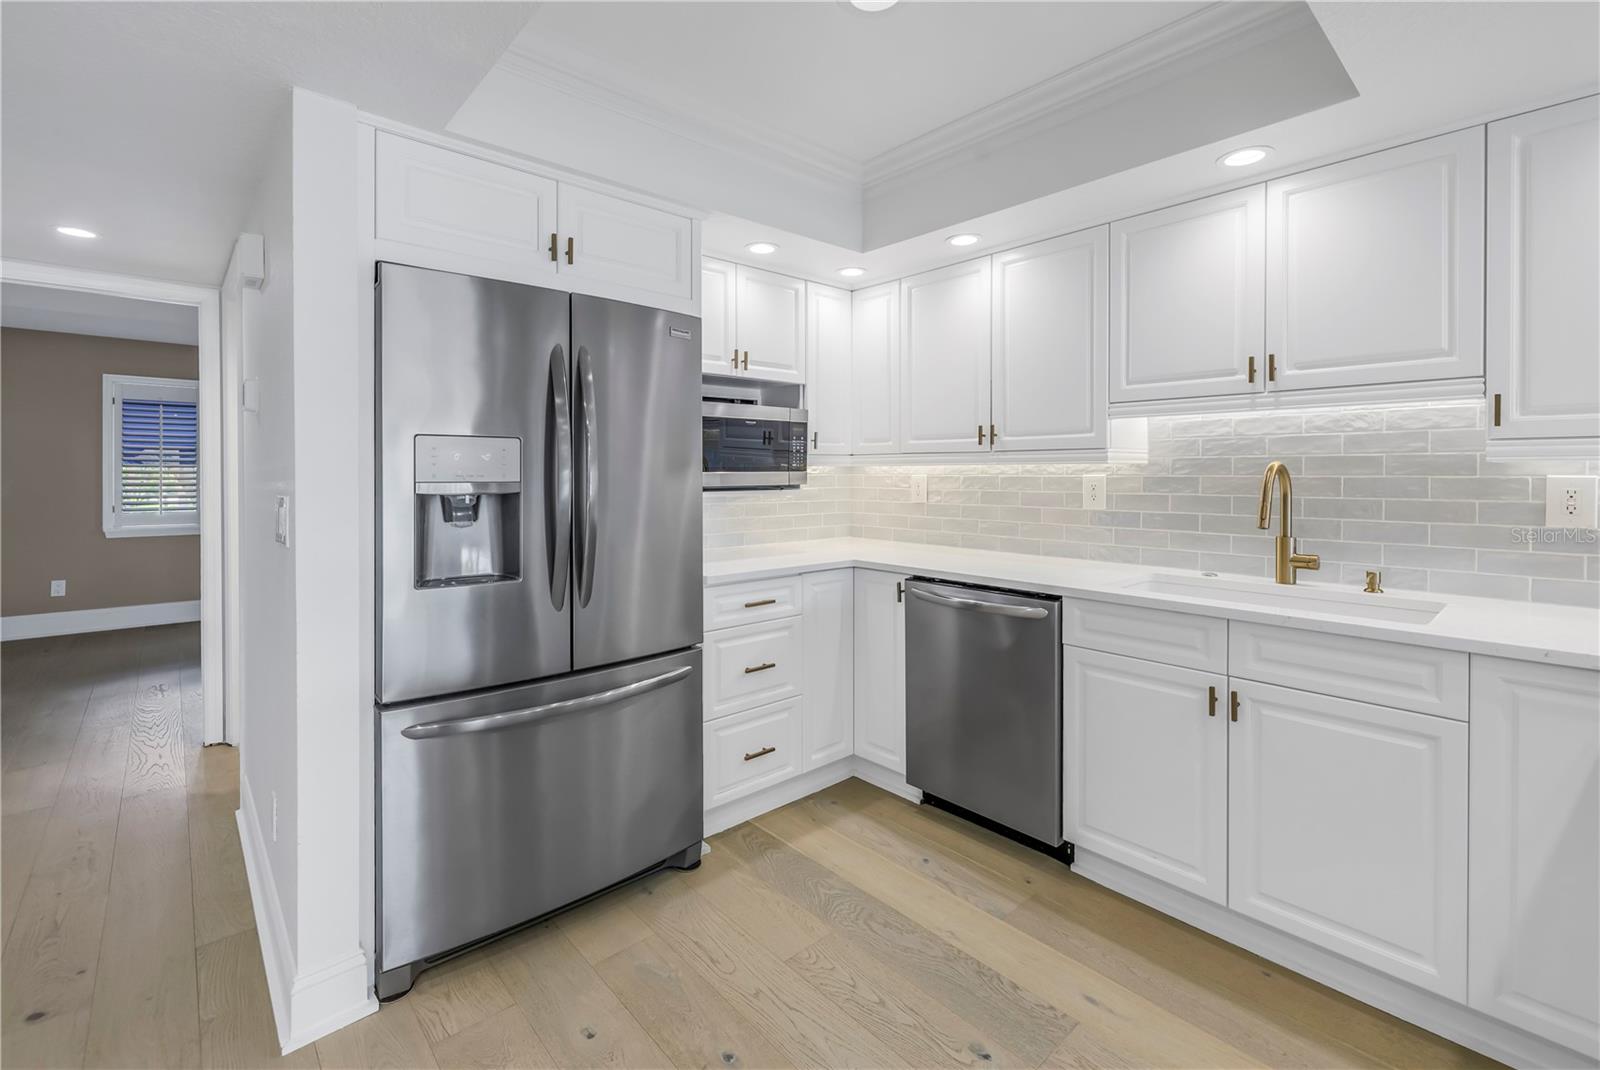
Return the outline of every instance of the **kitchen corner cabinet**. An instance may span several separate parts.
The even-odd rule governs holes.
[[[803,577],[803,659],[805,667],[802,727],[803,769],[810,770],[851,755],[854,750],[854,569],[841,569],[808,574]]]
[[[806,286],[806,406],[811,434],[810,451],[813,457],[847,455],[850,451],[852,348],[852,298],[848,291],[809,282]]]
[[[1227,902],[1228,798],[1228,729],[1226,676],[1068,646],[1064,652],[1064,836],[1076,845],[1223,905]]]
[[[1467,725],[1458,721],[1234,679],[1229,683],[1237,702],[1237,721],[1229,722],[1229,906],[1236,911],[1447,998],[1465,1001],[1467,984]]]
[[[1486,388],[1490,396],[1489,453],[1528,456],[1600,456],[1600,327],[1594,301],[1600,289],[1600,197],[1600,97],[1590,97],[1495,122],[1488,125],[1487,292]]]
[[[906,703],[905,698],[905,624],[903,598],[905,575],[864,569],[856,569],[854,575],[853,605],[857,643],[854,671],[854,753],[901,775],[905,770]]]
[[[1266,185],[1266,385],[1267,391],[1365,386],[1473,377],[1483,375],[1483,318],[1484,134],[1476,127],[1274,180]]]
[[[1600,829],[1600,672],[1475,656],[1471,660],[1471,837],[1469,1006],[1596,1059],[1600,1052]]]
[[[852,292],[851,428],[850,453],[860,455],[894,454],[900,451],[900,287],[897,281]]]
[[[723,375],[736,375],[738,362],[735,344],[737,303],[736,264],[707,257],[701,260],[702,371],[706,374]]]
[[[990,405],[990,362],[991,262],[985,257],[903,279],[900,284],[902,365],[900,375],[901,421],[901,453],[988,452],[992,423]]]
[[[992,370],[994,435],[992,445],[996,451],[1105,448],[1107,444],[1107,339],[1108,227],[1099,227],[992,256]]]
[[[800,383],[804,381],[806,349],[805,338],[806,320],[805,297],[806,284],[801,280],[738,264],[736,272],[736,322],[735,344],[740,356],[740,374],[771,381]]]

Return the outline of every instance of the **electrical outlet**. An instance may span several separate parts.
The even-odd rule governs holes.
[[[62,579],[54,579],[50,581],[50,597],[65,597],[66,593],[66,580]]]
[[[1106,476],[1102,474],[1084,476],[1083,484],[1083,507],[1087,510],[1102,510],[1106,508]]]
[[[1552,528],[1597,528],[1597,487],[1600,483],[1600,476],[1546,476],[1546,511],[1545,526]]]
[[[278,817],[278,797],[274,790],[271,794],[271,836],[272,842],[276,843],[278,839],[279,824]]]
[[[914,503],[925,503],[927,499],[927,482],[928,478],[926,474],[912,474],[910,478],[910,501]]]
[[[288,497],[280,495],[275,497],[275,541],[287,547],[290,543],[290,506]]]

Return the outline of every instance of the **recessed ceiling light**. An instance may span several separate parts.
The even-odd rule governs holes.
[[[750,253],[758,255],[768,255],[777,251],[778,247],[776,244],[764,241],[758,241],[747,244],[746,248]]]
[[[1249,147],[1233,151],[1220,158],[1219,163],[1229,167],[1239,167],[1248,166],[1262,161],[1270,153],[1271,149],[1267,147]]]
[[[966,247],[977,243],[980,239],[980,235],[971,233],[963,233],[951,236],[946,239],[947,243],[956,247]]]
[[[55,228],[58,233],[66,236],[83,239],[91,239],[99,237],[95,232],[80,227],[63,225]]]
[[[899,0],[849,0],[852,6],[864,12],[873,13],[884,11],[894,6]]]
[[[840,269],[838,273],[843,277],[852,278],[860,277],[865,274],[865,269],[853,266]]]

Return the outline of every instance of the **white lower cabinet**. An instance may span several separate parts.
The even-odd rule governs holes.
[[[805,673],[802,708],[803,769],[810,770],[851,755],[854,749],[854,574],[852,568],[809,574],[803,577],[803,646]]]
[[[854,748],[857,755],[893,771],[905,773],[905,732],[906,728],[905,673],[904,575],[858,568],[854,578],[854,618],[858,640],[854,669]]]
[[[710,809],[777,783],[799,773],[802,768],[802,722],[799,699],[788,699],[722,718],[706,724],[703,732],[705,807]]]
[[[1442,996],[1465,1001],[1467,976],[1467,726],[1457,721],[1234,679],[1237,720],[1229,723],[1229,906],[1236,911]]]
[[[1600,730],[1600,672],[1475,656],[1471,666],[1471,836],[1469,1005],[1478,1010],[1595,1058],[1600,1056]]]
[[[1220,903],[1227,901],[1228,723],[1220,708],[1228,684],[1225,676],[1067,646],[1064,658],[1064,835],[1076,845]]]
[[[706,637],[704,652],[704,716],[710,720],[759,704],[800,695],[803,667],[803,652],[799,618],[792,618],[748,625],[712,633]]]

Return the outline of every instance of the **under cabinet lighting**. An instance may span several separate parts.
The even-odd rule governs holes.
[[[777,251],[778,247],[776,244],[765,241],[758,241],[747,244],[746,248],[748,252],[758,255],[768,255]]]
[[[838,273],[842,276],[848,278],[854,278],[859,277],[865,274],[865,269],[851,266],[840,269]]]
[[[956,247],[963,247],[970,246],[977,243],[980,239],[980,235],[972,233],[964,233],[951,236],[946,239],[947,243]]]
[[[93,239],[98,237],[97,233],[80,227],[74,226],[62,225],[55,228],[58,233],[70,237],[84,239]]]
[[[1248,166],[1259,162],[1266,158],[1272,149],[1262,146],[1234,150],[1219,159],[1221,165],[1229,167],[1239,167]]]
[[[864,12],[873,13],[884,11],[894,6],[899,0],[849,0],[852,6]]]

